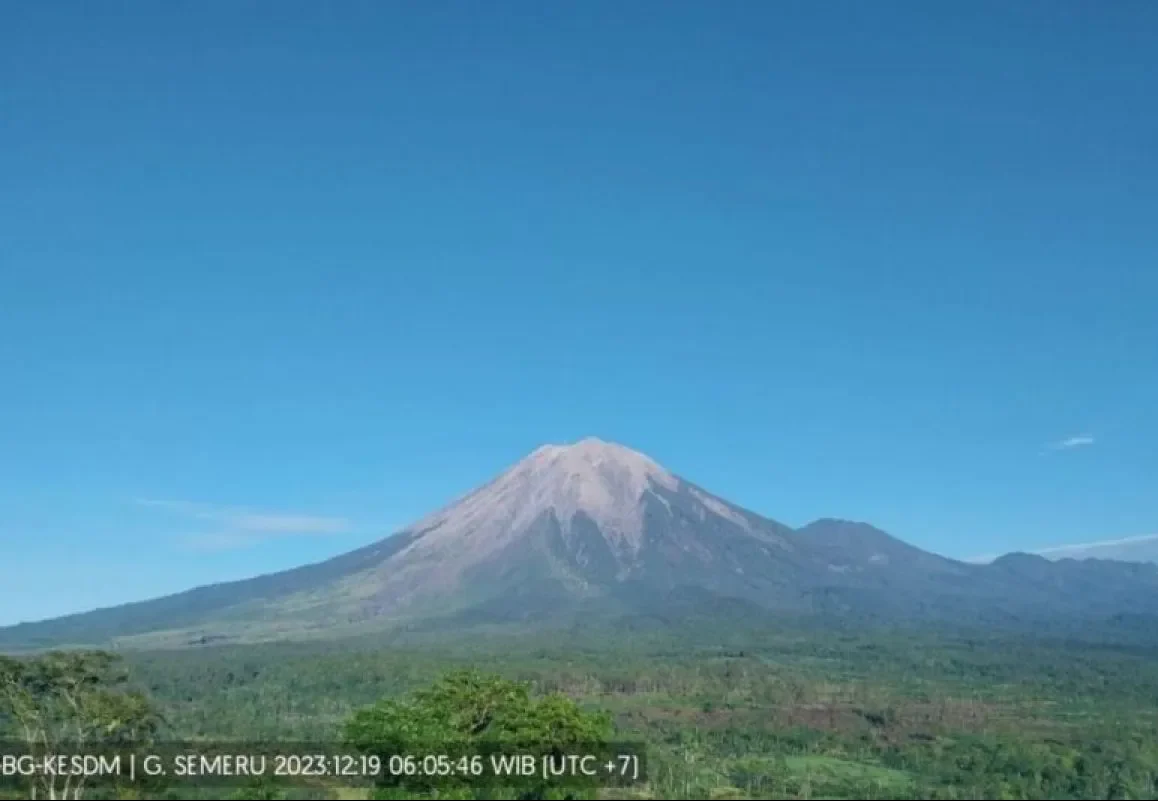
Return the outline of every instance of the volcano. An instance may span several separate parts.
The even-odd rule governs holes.
[[[797,530],[724,500],[625,446],[591,438],[573,444],[542,446],[486,484],[422,520],[378,542],[323,562],[241,581],[202,587],[167,597],[0,630],[0,646],[103,643],[181,644],[280,639],[372,631],[430,621],[451,627],[485,622],[564,621],[586,613],[630,615],[644,610],[671,609],[676,602],[739,604],[757,618],[791,615],[985,621],[1106,617],[1126,613],[1158,614],[1158,566],[1099,561],[1053,561],[1020,553],[984,565],[964,563],[923,551],[865,523],[822,519]]]

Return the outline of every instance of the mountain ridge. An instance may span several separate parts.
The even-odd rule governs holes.
[[[663,605],[665,597],[696,598],[706,606],[745,604],[768,613],[894,619],[1035,621],[1057,616],[1093,619],[1128,613],[1158,613],[1158,566],[1068,563],[1002,558],[989,565],[971,564],[926,552],[866,523],[824,518],[795,529],[723,499],[625,446],[589,437],[571,445],[543,445],[489,481],[398,532],[354,551],[287,571],[201,587],[155,599],[0,629],[0,647],[93,642],[148,645],[299,638],[412,625],[417,621],[563,620],[587,610],[626,614]]]

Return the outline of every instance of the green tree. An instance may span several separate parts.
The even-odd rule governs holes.
[[[606,746],[613,732],[609,716],[584,710],[573,700],[558,693],[534,697],[527,685],[467,669],[445,675],[430,686],[398,699],[384,699],[355,713],[345,725],[345,741],[362,752],[379,756],[387,766],[392,758],[414,756],[419,762],[427,757],[448,756],[452,775],[429,775],[422,769],[417,775],[397,776],[387,769],[379,782],[378,798],[421,797],[456,798],[576,798],[594,791],[594,783],[572,776],[547,780],[541,775],[519,779],[495,774],[492,758],[516,754],[536,754],[538,766],[543,756],[594,752]],[[472,775],[480,764],[480,775]]]
[[[40,758],[47,754],[84,754],[125,748],[150,742],[163,722],[154,706],[144,694],[129,688],[126,670],[116,655],[100,651],[49,652],[34,658],[19,659],[0,657],[0,736],[19,742],[30,756]],[[81,799],[86,789],[82,778],[43,775],[33,780],[28,789],[31,797]]]

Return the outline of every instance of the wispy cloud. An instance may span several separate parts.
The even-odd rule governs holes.
[[[998,558],[1002,554],[989,553],[988,554],[978,555],[967,557],[961,557],[961,561],[972,564],[988,564]]]
[[[351,533],[355,527],[348,518],[266,511],[214,505],[183,500],[139,498],[134,500],[138,506],[157,510],[187,519],[211,524],[211,531],[185,537],[185,541],[195,548],[217,550],[249,546],[268,539],[291,536],[324,536]]]
[[[1099,557],[1104,558],[1122,558],[1133,561],[1140,557],[1144,560],[1143,550],[1137,547],[1153,542],[1158,547],[1158,532],[1128,537],[1054,546],[1027,551],[1050,559]],[[987,554],[963,560],[972,563],[990,563],[1002,554]],[[1147,548],[1145,553],[1153,553],[1152,549]]]
[[[1051,547],[1033,552],[1042,555],[1061,555],[1066,553],[1090,551],[1138,544],[1148,542],[1158,542],[1158,533],[1149,534],[1122,538]]]
[[[1097,439],[1090,435],[1076,435],[1054,442],[1049,445],[1049,449],[1054,451],[1071,450],[1077,448],[1086,447],[1094,445]]]

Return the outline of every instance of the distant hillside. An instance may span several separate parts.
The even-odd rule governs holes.
[[[728,502],[670,472],[643,455],[619,445],[588,439],[573,445],[540,448],[484,486],[412,526],[377,543],[327,561],[253,579],[204,587],[151,601],[0,629],[0,648],[89,643],[181,646],[223,642],[333,637],[418,627],[446,630],[495,622],[572,623],[585,617],[655,620],[742,613],[751,618],[787,614],[851,620],[925,620],[1035,625],[1051,620],[1090,621],[1158,614],[1158,566],[1105,561],[1050,560],[1018,553],[986,565],[968,564],[927,553],[864,523],[822,519],[796,530]]]

